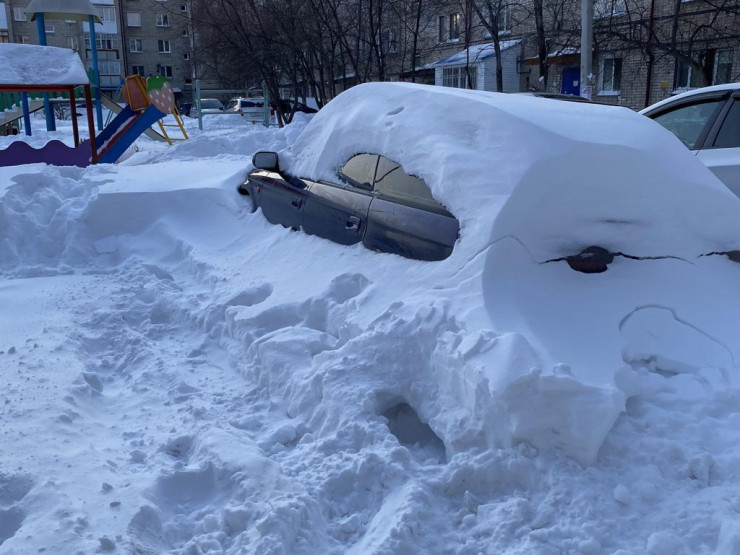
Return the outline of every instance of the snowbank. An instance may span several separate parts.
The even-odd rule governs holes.
[[[123,163],[79,169],[32,165],[2,170],[0,183],[0,369],[7,382],[0,394],[3,452],[0,462],[0,550],[7,553],[120,551],[192,553],[731,553],[738,540],[737,447],[737,264],[716,252],[735,247],[735,201],[671,136],[627,111],[549,101],[440,91],[463,119],[458,131],[448,110],[437,113],[448,129],[428,123],[428,107],[448,105],[427,88],[371,85],[332,100],[361,131],[359,140],[331,109],[282,130],[246,126],[232,118],[206,118],[204,134],[187,121],[193,139],[168,148],[142,137]],[[235,192],[256,150],[313,148],[312,138],[328,147],[321,151],[283,151],[280,162],[312,172],[361,150],[377,150],[422,175],[464,225],[454,255],[442,263],[427,263],[346,247],[270,224]],[[604,274],[579,274],[557,257],[599,241],[634,258],[617,257]],[[577,163],[610,164],[610,175],[570,170]],[[374,131],[364,115],[388,101],[376,122],[384,131]],[[613,149],[622,152],[623,168],[607,156]],[[326,136],[325,124],[335,127],[339,140]],[[673,185],[688,198],[668,198]]]

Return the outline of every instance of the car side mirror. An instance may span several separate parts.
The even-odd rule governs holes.
[[[258,169],[269,171],[279,171],[278,154],[275,152],[261,151],[254,154],[252,161],[253,166]]]

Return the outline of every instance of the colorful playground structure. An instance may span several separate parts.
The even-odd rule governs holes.
[[[176,105],[173,91],[165,77],[153,76],[145,80],[137,75],[126,77],[122,91],[127,105],[123,107],[112,101],[106,102],[107,107],[118,114],[96,137],[90,81],[79,57],[74,51],[55,47],[12,44],[0,44],[0,93],[21,93],[22,114],[26,128],[30,131],[31,102],[27,93],[63,93],[69,100],[74,136],[74,148],[55,140],[37,149],[22,141],[16,141],[4,150],[0,150],[0,167],[40,162],[56,165],[71,165],[83,167],[91,164],[115,162],[143,132],[149,132],[171,144],[173,140],[168,134],[162,119],[170,113],[177,123],[169,126],[179,127],[183,140],[188,137]],[[84,92],[90,138],[80,142],[77,115],[75,90],[82,87]],[[154,132],[150,128],[155,123],[159,125],[161,133]],[[37,102],[36,109],[43,107]]]

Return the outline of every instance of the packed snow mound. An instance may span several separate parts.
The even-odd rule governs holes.
[[[0,43],[0,84],[9,85],[80,85],[89,83],[88,75],[77,52],[70,49],[46,46],[8,43]]]
[[[738,448],[738,265],[729,257],[700,250],[726,239],[712,222],[689,238],[692,248],[619,230],[649,213],[626,201],[616,205],[610,222],[587,222],[575,196],[526,209],[525,190],[541,199],[545,187],[526,176],[543,161],[530,152],[507,152],[529,166],[511,166],[488,177],[512,190],[489,194],[480,175],[451,194],[465,227],[451,258],[432,264],[345,246],[271,225],[236,192],[255,150],[281,150],[294,141],[306,122],[271,130],[245,125],[239,118],[215,117],[202,133],[188,120],[194,140],[169,147],[142,138],[124,164],[71,168],[34,165],[0,169],[0,340],[0,369],[7,383],[0,393],[3,447],[0,463],[0,552],[287,553],[298,555],[364,553],[732,553],[738,542]],[[617,256],[604,274],[579,274],[549,254],[582,239],[570,227],[584,228],[584,237],[609,239],[628,255],[652,243],[675,248],[670,257]],[[616,141],[606,130],[586,143],[590,132],[524,122],[521,130],[559,153],[561,142],[582,153]],[[438,153],[456,152],[441,173],[488,167],[488,161],[439,135]],[[701,212],[725,194],[709,181],[684,188]],[[573,227],[560,218],[549,236],[524,234],[548,217],[547,210],[576,218]],[[612,199],[598,181],[591,199],[599,219]],[[665,229],[687,216],[679,211],[659,214]],[[384,153],[397,160],[418,149],[410,143]],[[426,115],[395,130],[410,136],[407,125],[430,131]],[[547,104],[580,120],[581,110],[554,101]],[[681,148],[665,164],[690,167]],[[71,139],[70,122],[58,122],[62,139]],[[376,148],[347,133],[357,148]],[[646,195],[662,184],[645,183]]]

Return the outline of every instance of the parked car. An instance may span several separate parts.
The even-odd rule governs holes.
[[[696,89],[675,96],[656,103],[640,112],[658,122],[675,135],[735,194],[740,196],[740,82]]]
[[[227,105],[225,111],[239,114],[252,123],[262,123],[265,119],[265,107],[264,98],[258,97],[246,98],[248,97],[237,97],[231,99]]]
[[[665,130],[629,109],[586,102],[562,102],[517,95],[398,83],[370,83],[350,88],[320,109],[290,146],[278,153],[263,151],[253,155],[253,170],[238,189],[272,223],[348,245],[362,243],[366,248],[419,260],[438,261],[458,254],[472,260],[498,240],[512,240],[537,264],[557,263],[583,274],[598,274],[625,260],[692,259],[709,254],[735,256],[737,237],[729,221],[740,213],[740,201]],[[708,226],[706,218],[694,213],[699,205],[709,207],[723,225]],[[656,217],[654,206],[662,206],[661,214],[680,213],[680,218]]]
[[[202,98],[200,102],[201,112],[202,115],[211,114],[219,114],[224,112],[224,108],[223,104],[220,100],[211,98]],[[194,103],[191,108],[190,113],[190,117],[198,117],[197,103]]]
[[[252,157],[255,169],[239,189],[240,193],[251,197],[253,209],[261,208],[268,221],[347,245],[359,243],[372,250],[397,254],[408,258],[431,261],[447,258],[452,252],[459,230],[459,224],[455,217],[433,198],[431,191],[422,179],[409,174],[397,163],[379,154],[362,153],[351,156],[341,168],[334,181],[314,181],[293,176],[281,171],[277,152],[258,152]]]

